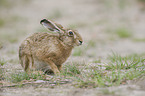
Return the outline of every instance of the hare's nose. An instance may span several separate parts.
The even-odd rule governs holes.
[[[80,45],[82,45],[83,42],[79,40]]]

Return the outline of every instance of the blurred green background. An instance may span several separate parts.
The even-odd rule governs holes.
[[[74,28],[72,29],[77,29],[84,39],[84,43],[83,47],[75,48],[74,56],[82,56],[90,57],[103,56],[113,51],[117,52],[121,54],[140,53],[144,52],[145,42],[145,4],[145,0],[62,0],[58,2],[57,0],[42,0],[44,1],[36,0],[0,0],[0,56],[6,55],[10,53],[17,53],[18,48],[21,42],[28,36],[36,32],[42,32],[46,31],[39,23],[40,20],[44,18],[50,19],[56,22],[61,24],[65,27]]]

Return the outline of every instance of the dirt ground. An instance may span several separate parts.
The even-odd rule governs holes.
[[[86,53],[82,56],[72,56],[66,61],[68,62],[75,61],[84,62],[88,63],[93,60],[98,60],[100,57],[103,61],[109,55],[115,52],[123,56],[136,53],[137,54],[141,54],[145,53],[145,3],[141,0],[60,0],[62,1],[54,0],[19,0],[0,0],[1,4],[0,5],[0,58],[4,58],[8,63],[3,67],[9,70],[23,70],[19,63],[18,54],[18,50],[19,46],[23,40],[31,34],[37,32],[44,31],[42,26],[39,23],[41,19],[45,18],[50,19],[61,24],[65,27],[69,27],[77,29],[82,36],[84,41],[83,45],[79,47]],[[0,96],[41,96],[39,95],[48,96],[108,96],[145,96],[145,80],[141,78],[139,81],[128,81],[128,84],[126,85],[117,86],[104,88],[88,88],[84,89],[72,87],[70,83],[54,86],[51,84],[27,85],[21,88],[17,87],[5,88],[0,88]],[[126,38],[122,37],[115,33],[115,31],[120,29],[127,30],[131,35]],[[89,41],[95,42],[95,46],[93,46],[90,49],[84,50],[87,45],[88,45]]]

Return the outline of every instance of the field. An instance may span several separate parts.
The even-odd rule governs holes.
[[[0,96],[41,96],[39,95],[48,96],[115,96],[144,96],[145,92],[145,25],[145,0],[62,0],[58,2],[57,0],[15,0],[15,2],[12,0],[0,0]],[[48,32],[40,24],[40,20],[44,18],[49,19],[61,24],[66,28],[77,29],[83,38],[84,41],[82,46],[75,47],[71,55],[67,61],[63,65],[63,69],[60,75],[47,75],[42,73],[38,73],[26,74],[22,68],[19,62],[18,52],[21,42],[26,38],[32,34],[38,32]]]

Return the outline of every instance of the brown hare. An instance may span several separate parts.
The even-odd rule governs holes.
[[[34,34],[27,38],[23,41],[19,48],[19,56],[20,62],[25,71],[28,72],[32,70],[39,70],[45,72],[51,71],[55,74],[59,74],[62,67],[62,65],[67,59],[70,55],[73,48],[76,46],[82,45],[83,40],[82,39],[82,38],[78,32],[74,30],[68,29],[63,28],[62,25],[55,23],[49,20],[44,19],[40,21],[40,25],[41,24],[50,31],[51,31],[57,34],[51,34],[47,32],[34,33]]]

